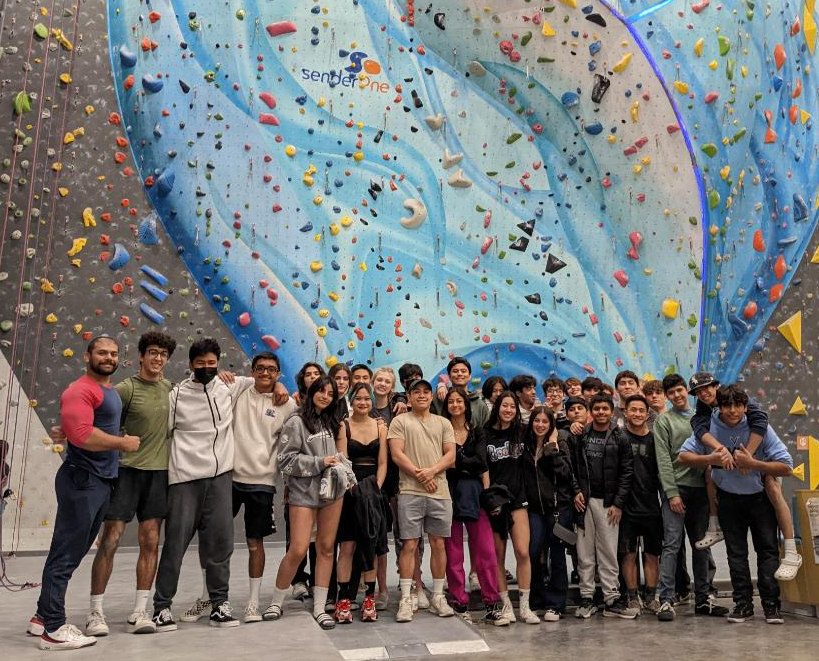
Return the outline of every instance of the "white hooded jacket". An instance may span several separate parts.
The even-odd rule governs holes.
[[[169,396],[169,485],[205,478],[212,478],[234,469],[233,404],[241,386],[228,386],[216,377],[205,385],[189,378],[174,386]]]

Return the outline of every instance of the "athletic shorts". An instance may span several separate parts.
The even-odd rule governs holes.
[[[168,480],[168,470],[143,470],[121,465],[118,469],[118,477],[114,480],[109,507],[105,516],[105,520],[116,520],[128,523],[136,516],[139,522],[154,519],[164,519],[167,514]]]
[[[631,517],[624,513],[619,524],[619,533],[618,550],[620,554],[636,552],[638,539],[642,536],[642,548],[644,553],[660,557],[662,552],[663,540],[663,524],[661,516]]]
[[[274,500],[275,492],[261,491],[250,491],[237,488],[234,483],[232,490],[232,508],[234,519],[244,504],[244,520],[246,537],[252,539],[261,539],[276,532],[274,513]]]
[[[451,533],[452,517],[452,502],[448,499],[441,499],[412,494],[398,494],[396,508],[401,539],[413,539],[421,537],[425,533],[442,537],[449,537]]]

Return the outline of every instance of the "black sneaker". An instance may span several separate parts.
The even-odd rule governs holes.
[[[658,621],[669,622],[675,620],[676,614],[671,602],[667,601],[663,601],[657,613],[657,617]]]
[[[579,578],[579,574],[577,570],[575,569],[576,570],[572,570],[570,577],[570,583],[575,585],[579,584],[580,579]]]
[[[507,626],[511,623],[508,618],[504,616],[502,604],[498,602],[493,604],[486,604],[485,608],[486,608],[485,622],[494,626]]]
[[[764,617],[768,624],[784,624],[784,620],[779,607],[777,604],[763,604]]]
[[[223,628],[239,626],[240,621],[232,616],[232,609],[230,603],[226,601],[221,604],[217,607],[214,607],[209,618],[209,625],[213,627]]]
[[[735,604],[733,611],[727,617],[728,622],[735,623],[742,623],[749,619],[753,618],[754,614],[754,609],[752,604],[743,602],[740,602]]]
[[[696,605],[694,611],[694,615],[700,615],[716,617],[724,617],[730,612],[727,608],[717,605],[715,601],[709,597],[707,601]]]
[[[624,619],[634,619],[638,616],[640,612],[639,610],[629,606],[625,601],[617,600],[613,602],[605,605],[603,612],[603,617],[618,617]]]
[[[155,625],[157,633],[161,632],[176,631],[178,627],[169,608],[166,608],[153,615],[152,620]]]

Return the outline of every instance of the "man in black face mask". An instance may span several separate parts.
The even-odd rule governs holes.
[[[199,532],[200,561],[205,572],[212,610],[209,625],[216,627],[238,626],[239,620],[233,617],[228,597],[231,557],[233,549],[232,478],[234,451],[232,400],[234,388],[216,378],[221,348],[215,340],[207,338],[196,341],[189,349],[189,358],[192,377],[175,386],[169,396],[169,424],[168,509],[164,544],[157,574],[153,618],[157,631],[175,631],[177,626],[170,609],[177,589],[182,560],[194,533]]]

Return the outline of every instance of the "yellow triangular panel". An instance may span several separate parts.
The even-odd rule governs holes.
[[[813,2],[811,2],[809,7],[807,2],[803,13],[803,25],[802,29],[810,54],[813,55],[815,50],[817,33],[817,27],[813,15]]]
[[[806,415],[807,411],[805,405],[801,399],[801,397],[797,396],[788,414],[795,415]]]
[[[800,310],[779,326],[778,330],[797,352],[801,353],[801,341],[802,337],[801,328],[802,314]]]
[[[810,489],[816,489],[819,484],[819,441],[811,436],[809,439],[809,481]]]
[[[794,468],[792,472],[793,476],[804,482],[805,478],[805,464],[803,463],[798,466]]]
[[[815,264],[819,264],[819,247],[818,245],[810,261]],[[819,203],[819,199],[817,199],[817,203]]]

